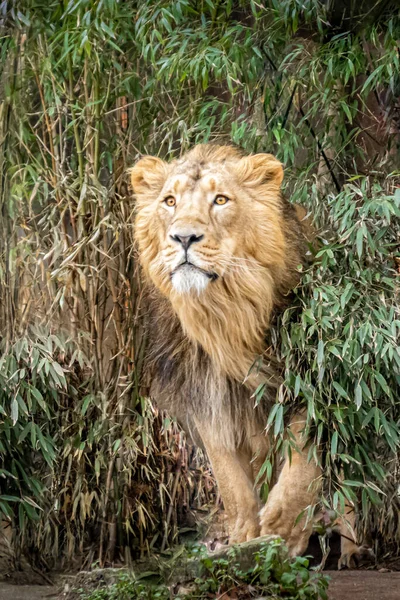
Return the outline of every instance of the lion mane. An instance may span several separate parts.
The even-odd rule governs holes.
[[[176,417],[198,443],[197,428],[206,426],[223,440],[225,447],[237,447],[265,426],[265,418],[275,398],[276,370],[273,359],[266,354],[265,336],[275,307],[281,305],[285,296],[298,280],[298,266],[304,261],[305,241],[302,225],[294,207],[284,199],[280,191],[283,174],[282,165],[270,154],[245,155],[240,149],[231,146],[199,145],[178,160],[167,163],[156,157],[143,157],[131,171],[131,179],[136,198],[135,235],[146,286],[149,327],[148,359],[151,370],[152,385],[151,392],[160,406]],[[184,216],[184,224],[200,221],[206,235],[204,253],[218,250],[221,238],[226,247],[234,248],[228,258],[220,261],[220,273],[199,293],[183,293],[174,289],[169,271],[161,257],[173,222],[159,217],[160,204],[170,189],[177,192],[189,204]],[[235,201],[229,221],[212,223],[213,215],[206,217],[204,211],[199,215],[202,196],[196,204],[187,194],[199,187],[204,179],[203,196],[228,185],[231,198]],[[260,383],[267,383],[267,392],[262,403],[255,407],[251,396]],[[207,240],[207,228],[212,225],[212,241]],[[263,368],[258,368],[263,355]]]

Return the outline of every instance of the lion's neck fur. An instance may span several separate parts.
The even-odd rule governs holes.
[[[250,398],[256,387],[256,382],[250,383],[250,379],[246,380],[246,385],[242,385],[243,378],[236,373],[230,377],[209,352],[202,345],[183,329],[182,322],[174,309],[170,300],[154,287],[149,285],[145,292],[149,330],[146,372],[149,376],[150,393],[156,398],[158,406],[173,415],[197,444],[202,444],[198,429],[206,426],[212,431],[218,432],[219,441],[227,448],[235,449],[247,440],[260,433],[260,424],[265,423],[275,394],[274,385],[270,388],[256,408]],[[275,365],[271,364],[268,368],[272,379],[276,372]],[[246,354],[246,360],[252,357]]]
[[[199,343],[210,356],[222,373],[235,379],[245,380],[256,357],[264,351],[264,335],[269,324],[275,298],[273,279],[268,270],[260,268],[248,271],[239,276],[231,275],[210,284],[204,294],[195,296],[172,294],[170,300],[173,308],[179,319],[184,332],[191,340]]]

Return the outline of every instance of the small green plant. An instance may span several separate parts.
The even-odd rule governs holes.
[[[111,586],[88,592],[80,591],[80,600],[148,600],[176,598],[191,600],[213,598],[226,598],[233,594],[235,598],[247,598],[255,596],[268,595],[269,598],[283,598],[287,600],[326,600],[327,596],[328,578],[309,570],[309,560],[305,557],[290,558],[282,540],[276,539],[261,546],[254,556],[254,561],[250,568],[243,570],[235,546],[230,551],[227,558],[214,559],[210,556],[200,558],[201,576],[185,581],[184,585],[149,584],[125,573]]]
[[[87,593],[82,590],[79,591],[81,600],[159,600],[169,600],[171,597],[170,592],[168,587],[164,585],[152,585],[138,581],[126,573],[119,576],[118,580],[109,587],[95,590]]]

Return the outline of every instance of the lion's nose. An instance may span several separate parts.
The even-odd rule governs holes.
[[[204,237],[204,235],[190,234],[192,235],[182,235],[176,234],[170,236],[172,240],[173,240],[181,244],[186,252],[191,244],[201,241]]]

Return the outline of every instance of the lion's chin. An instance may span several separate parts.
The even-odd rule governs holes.
[[[171,278],[173,289],[179,294],[186,295],[184,294],[200,295],[208,286],[213,278],[205,272],[198,268],[190,264],[184,264],[174,271]]]

